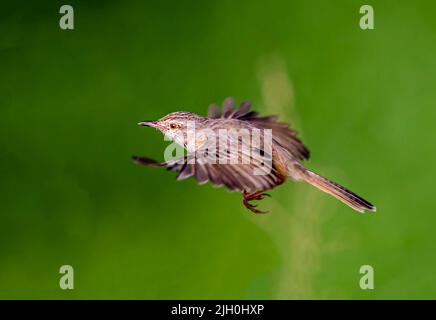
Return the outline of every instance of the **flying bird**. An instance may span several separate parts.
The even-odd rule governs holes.
[[[251,110],[251,103],[247,101],[240,104],[239,108],[235,108],[235,103],[232,98],[228,98],[223,102],[222,112],[215,104],[209,107],[208,116],[204,117],[190,112],[177,112],[171,113],[156,121],[141,121],[138,125],[151,127],[157,129],[178,144],[184,147],[186,154],[179,158],[162,162],[158,162],[146,157],[138,156],[131,157],[136,164],[157,167],[163,167],[169,170],[178,172],[177,180],[182,180],[193,176],[199,184],[210,182],[216,186],[225,186],[228,190],[242,192],[242,200],[245,207],[255,213],[267,213],[256,208],[252,201],[261,200],[266,196],[271,196],[266,191],[274,188],[284,183],[289,177],[296,181],[304,181],[331,195],[360,213],[366,210],[376,212],[376,207],[366,200],[344,187],[304,167],[302,162],[309,159],[309,151],[297,136],[297,132],[287,124],[278,120],[276,116],[262,116]],[[238,132],[248,133],[248,138]],[[190,127],[195,129],[190,135]],[[237,132],[236,136],[228,132]]]

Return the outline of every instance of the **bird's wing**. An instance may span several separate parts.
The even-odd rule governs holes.
[[[207,143],[194,153],[187,154],[187,164],[182,167],[177,178],[180,180],[194,176],[200,185],[209,181],[216,186],[225,185],[230,191],[251,192],[270,189],[283,182],[285,178],[277,171],[272,162],[272,156],[266,150],[272,150],[272,148],[267,148],[263,145],[257,149],[250,145],[246,144],[252,142],[240,139],[240,137],[231,135],[221,136],[222,133],[218,133],[218,139]],[[221,149],[218,142],[225,141],[226,138],[228,142],[228,146],[237,146],[237,152],[227,147]]]
[[[132,159],[136,164],[154,167],[164,167],[172,171],[180,171],[183,166],[187,161],[187,156],[182,157],[178,159],[171,160],[163,162],[158,162],[150,158],[145,157],[141,156],[133,156]]]
[[[185,164],[176,179],[181,180],[194,176],[199,184],[203,184],[209,182],[216,186],[226,186],[228,190],[251,193],[260,190],[266,190],[270,189],[284,181],[283,177],[279,176],[274,173],[262,176],[257,176],[252,174],[254,168],[247,165],[213,164]]]
[[[290,128],[288,124],[281,122],[279,122],[276,116],[260,116],[257,112],[251,111],[251,103],[247,101],[241,103],[238,109],[235,106],[235,101],[231,98],[227,98],[223,104],[223,112],[221,113],[216,105],[211,105],[209,108],[209,112],[208,117],[213,118],[231,118],[250,122],[255,125],[265,129],[272,129],[273,137],[276,142],[282,147],[290,152],[297,160],[306,160],[311,156],[309,151],[297,136],[297,132]]]
[[[150,159],[141,157],[134,157],[135,163],[151,166],[158,166],[165,167],[169,170],[179,172],[176,180],[182,180],[190,177],[194,177],[200,185],[209,182],[216,186],[226,186],[228,190],[235,191],[252,193],[258,190],[265,190],[270,189],[284,181],[286,177],[282,176],[272,165],[265,165],[266,159],[271,159],[271,156],[267,154],[262,150],[258,150],[247,155],[246,161],[242,163],[243,150],[249,150],[251,149],[239,147],[237,163],[232,163],[235,159],[225,150],[213,149],[206,145],[204,147],[181,158],[160,163]],[[209,150],[215,150],[211,153]]]

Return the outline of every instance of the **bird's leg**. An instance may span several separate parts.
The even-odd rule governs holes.
[[[270,197],[270,195],[266,193],[263,192],[266,190],[259,190],[252,193],[249,193],[245,191],[243,193],[243,203],[248,209],[257,214],[261,214],[268,213],[268,211],[262,211],[255,208],[258,205],[253,205],[249,202],[255,200],[261,200],[266,196]]]

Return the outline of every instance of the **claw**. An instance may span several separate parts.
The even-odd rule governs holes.
[[[268,211],[264,211],[252,208],[250,209],[253,213],[258,214],[266,214],[270,212]]]
[[[264,214],[270,212],[268,211],[262,211],[255,208],[258,205],[254,205],[250,204],[247,200],[244,200],[243,202],[246,208],[253,212],[253,213],[260,214]]]
[[[249,196],[248,199],[251,200],[261,200],[265,198],[265,196],[271,197],[271,195],[266,193],[261,193],[261,194]]]
[[[251,211],[257,214],[264,214],[270,212],[268,211],[263,211],[256,209],[257,205],[251,204],[250,201],[256,200],[260,200],[264,199],[265,196],[271,197],[271,195],[264,193],[260,190],[250,194],[244,190],[243,195],[243,203],[247,209],[248,208]]]

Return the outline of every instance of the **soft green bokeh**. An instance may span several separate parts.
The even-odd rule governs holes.
[[[364,31],[358,27],[360,1],[214,1],[69,1],[75,10],[75,31],[61,31],[58,25],[60,6],[66,1],[2,1],[0,28],[0,298],[114,298],[155,299],[260,298],[336,298],[436,298],[436,207],[434,199],[435,120],[436,112],[436,4],[432,1],[374,1],[376,30]],[[240,195],[206,185],[201,187],[191,180],[176,183],[174,172],[135,166],[129,159],[134,153],[162,159],[166,143],[156,131],[136,126],[137,121],[158,118],[171,111],[184,110],[204,114],[209,103],[222,101],[226,96],[251,100],[258,111],[280,114],[283,120],[292,121],[313,154],[307,166],[351,188],[377,205],[377,214],[359,214],[308,185],[288,183],[272,192],[273,198],[262,202],[259,207],[273,211],[268,215],[253,215],[242,206]],[[365,292],[359,288],[359,266],[366,264],[375,267],[375,290]],[[75,291],[59,290],[59,268],[68,263],[75,269]]]

